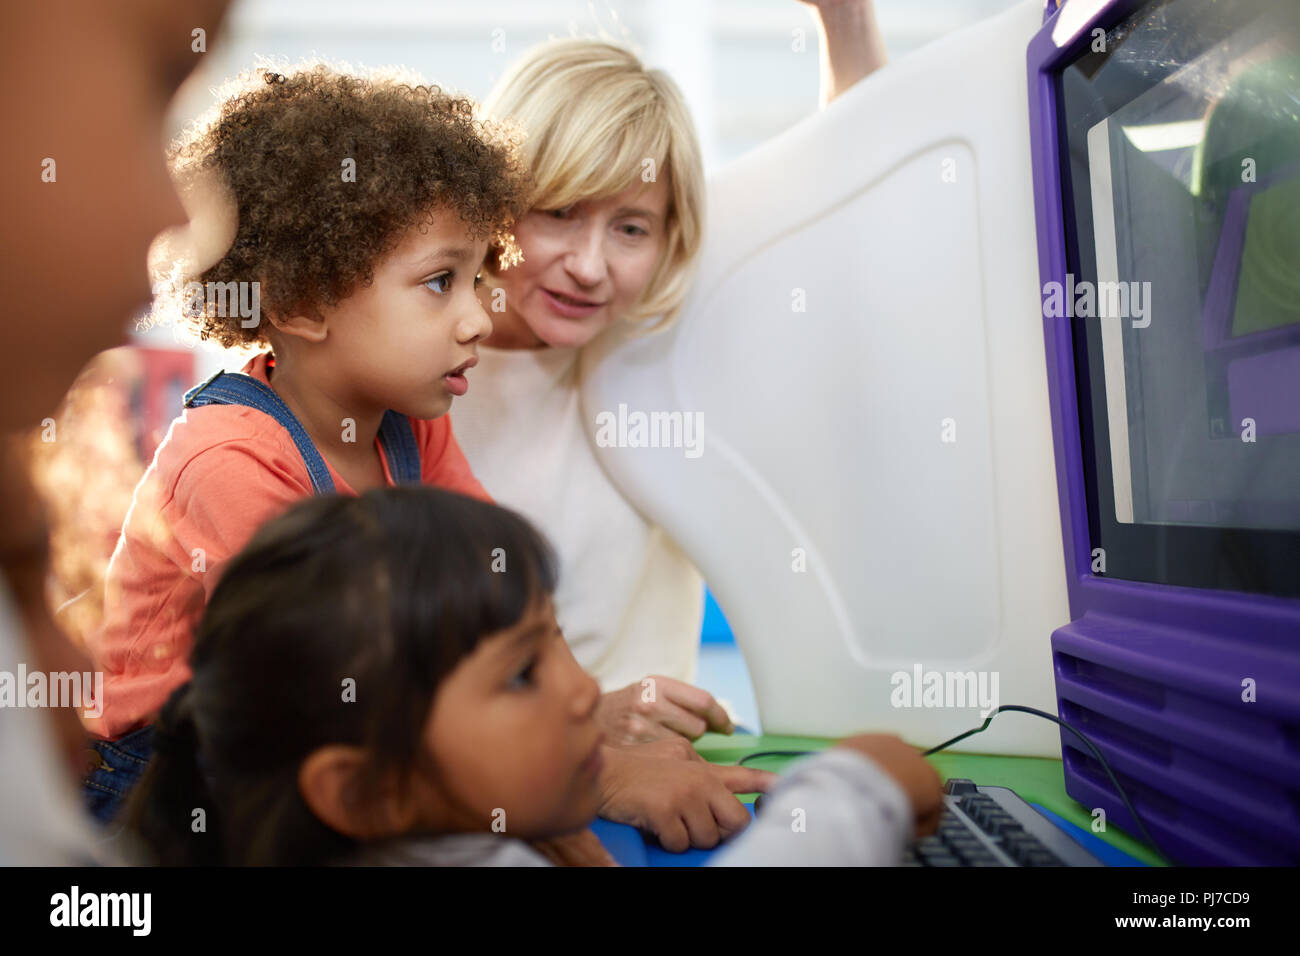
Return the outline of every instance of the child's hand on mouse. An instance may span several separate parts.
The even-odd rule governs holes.
[[[725,734],[733,733],[734,726],[721,704],[707,691],[682,681],[659,675],[652,675],[618,690],[603,694],[597,709],[596,718],[611,744],[619,746],[675,737],[695,740],[709,730]]]
[[[772,772],[743,767],[714,765],[702,760],[682,759],[681,755],[657,756],[641,748],[605,747],[606,764],[600,778],[601,804],[598,813],[603,818],[632,825],[654,834],[665,849],[680,853],[691,847],[708,849],[746,828],[751,818],[747,808],[735,798],[735,793],[764,792],[780,778]]]
[[[914,812],[917,837],[932,834],[937,830],[944,804],[942,782],[937,772],[916,749],[895,735],[883,734],[863,734],[840,740],[837,746],[854,750],[870,758],[898,782],[907,796]]]

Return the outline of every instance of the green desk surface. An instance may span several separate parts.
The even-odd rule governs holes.
[[[1061,759],[958,753],[940,753],[927,758],[944,779],[952,777],[967,778],[980,785],[1009,787],[1027,801],[1040,805],[1091,833],[1092,818],[1089,812],[1066,794]],[[817,751],[832,745],[835,741],[827,739],[770,735],[752,736],[708,733],[695,742],[696,749],[707,761],[720,764],[734,764],[749,753],[771,750]],[[1163,858],[1115,827],[1095,836],[1152,867],[1168,865]],[[772,756],[750,761],[745,765],[778,772],[795,758]],[[753,795],[745,795],[744,802],[752,802]]]

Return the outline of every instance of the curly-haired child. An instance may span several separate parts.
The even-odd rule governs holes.
[[[105,679],[101,716],[88,721],[98,759],[85,782],[90,810],[102,820],[110,819],[150,758],[152,722],[170,692],[187,681],[193,631],[225,565],[264,522],[304,497],[329,490],[354,494],[403,481],[436,485],[487,499],[460,451],[445,412],[467,388],[465,375],[492,326],[475,294],[476,276],[489,253],[507,259],[515,253],[511,229],[527,181],[508,134],[474,119],[475,103],[389,73],[349,75],[315,64],[285,75],[263,68],[237,77],[213,114],[183,135],[169,150],[172,167],[180,182],[216,181],[233,212],[233,236],[220,259],[205,269],[178,265],[171,276],[201,334],[227,347],[264,347],[238,374],[223,373],[191,392],[137,488],[107,573],[103,624],[88,641]]]

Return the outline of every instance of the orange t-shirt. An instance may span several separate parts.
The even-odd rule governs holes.
[[[227,561],[240,551],[262,524],[313,492],[307,468],[289,433],[266,413],[243,406],[212,405],[186,409],[173,423],[137,488],[107,572],[104,622],[89,640],[90,650],[104,675],[103,714],[84,723],[96,737],[113,740],[151,721],[172,691],[190,678],[188,657],[197,623]],[[434,420],[410,419],[420,454],[423,483],[492,501],[474,476],[454,436],[448,415]],[[250,361],[242,371],[268,385],[267,352]],[[326,465],[339,493],[356,494],[327,461]],[[394,483],[385,459],[382,466],[389,484]]]

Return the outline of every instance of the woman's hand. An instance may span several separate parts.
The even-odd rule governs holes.
[[[802,4],[814,9],[821,42],[821,80],[820,103],[823,108],[850,87],[886,63],[888,57],[876,17],[873,0],[798,0]]]
[[[751,820],[748,809],[735,798],[735,793],[764,792],[779,778],[773,773],[752,768],[709,764],[697,755],[687,759],[676,742],[658,742],[638,747],[605,747],[606,764],[600,779],[601,797],[600,816],[613,821],[630,824],[657,837],[663,847],[672,852],[682,852],[691,847],[709,849],[744,829]]]
[[[708,692],[679,680],[656,675],[603,695],[597,707],[596,719],[606,734],[607,741],[617,747],[679,736],[693,741],[709,730],[726,734],[733,733],[734,727],[725,710]]]

